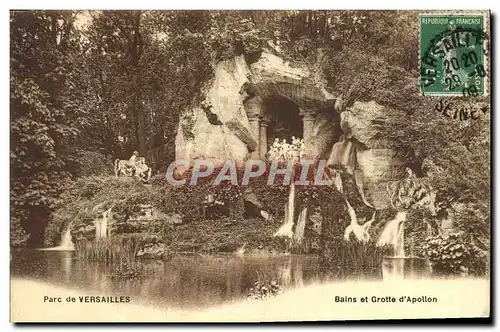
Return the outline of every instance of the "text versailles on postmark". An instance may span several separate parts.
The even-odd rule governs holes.
[[[419,18],[420,22],[420,92],[424,95],[447,96],[461,96],[470,97],[485,96],[487,92],[487,74],[488,70],[487,63],[487,37],[485,33],[487,26],[487,15],[479,13],[480,14],[421,14]]]

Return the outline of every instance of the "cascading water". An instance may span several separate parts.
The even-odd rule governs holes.
[[[107,238],[108,224],[111,211],[111,208],[102,213],[102,218],[99,218],[94,221],[96,234],[96,238]]]
[[[395,218],[387,223],[380,236],[377,242],[377,246],[391,245],[394,249],[394,256],[390,257],[384,257],[382,267],[382,271],[384,280],[400,279],[407,278],[418,278],[427,275],[431,271],[427,260],[419,257],[408,257],[405,252],[404,245],[404,234],[406,218],[406,211],[402,211],[397,213]]]
[[[67,227],[66,231],[63,232],[61,236],[61,241],[59,246],[50,248],[44,248],[39,250],[47,250],[52,251],[50,250],[57,251],[73,251],[74,249],[74,245],[72,241],[71,232],[71,224]]]
[[[58,247],[62,250],[74,250],[74,245],[72,241],[71,234],[71,230],[69,226],[68,228],[64,233],[62,237],[60,246]]]
[[[299,244],[302,242],[304,235],[307,216],[307,207],[306,207],[301,210],[301,211],[298,217],[297,225],[295,230],[294,239],[297,244]]]
[[[395,218],[387,223],[382,232],[377,242],[377,246],[392,245],[394,249],[395,256],[403,258],[405,257],[404,244],[404,223],[406,219],[406,211],[401,211],[396,214]]]
[[[391,245],[394,249],[394,257],[385,257],[382,266],[382,271],[384,280],[403,279],[405,276],[405,263],[407,259],[405,255],[404,244],[404,224],[406,220],[406,211],[401,211],[396,214],[395,218],[388,222],[384,228],[377,242],[377,246]]]
[[[280,228],[274,235],[275,237],[279,236],[283,236],[287,237],[292,238],[293,234],[292,230],[294,223],[295,198],[295,186],[293,180],[290,186],[289,198],[286,211],[286,215],[285,222]]]

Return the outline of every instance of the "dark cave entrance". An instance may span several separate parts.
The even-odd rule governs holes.
[[[280,143],[284,138],[287,143],[292,143],[292,137],[303,138],[303,123],[300,114],[300,110],[297,104],[283,97],[275,97],[268,100],[265,105],[266,113],[265,119],[268,121],[267,134],[267,150],[269,150],[270,146],[274,143],[275,139],[279,139]]]

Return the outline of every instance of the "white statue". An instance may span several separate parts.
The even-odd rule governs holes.
[[[132,155],[129,160],[122,160],[116,159],[114,165],[115,176],[117,177],[120,175],[131,176],[135,176],[146,182],[150,179],[152,171],[150,167],[146,165],[145,158],[139,156],[139,151],[134,151]]]

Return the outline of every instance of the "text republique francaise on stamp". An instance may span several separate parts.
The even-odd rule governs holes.
[[[476,97],[487,95],[486,83],[488,70],[487,63],[487,37],[484,32],[486,28],[486,17],[481,14],[420,14],[420,90],[423,95]]]

